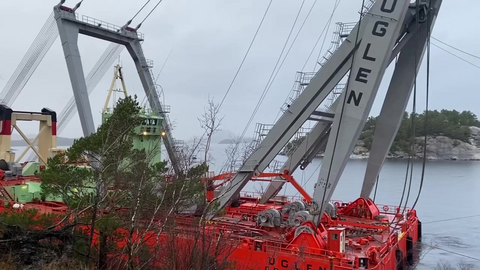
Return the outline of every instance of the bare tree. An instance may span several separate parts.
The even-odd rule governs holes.
[[[232,137],[232,143],[224,150],[227,160],[223,167],[223,171],[235,171],[245,162],[248,157],[252,154],[256,147],[254,141],[248,141],[243,138],[239,137]]]
[[[202,116],[198,119],[202,128],[205,130],[205,136],[204,161],[208,163],[210,147],[211,147],[211,141],[214,134],[220,130],[219,128],[224,117],[219,117],[220,108],[220,104],[214,102],[214,100],[209,97],[207,106],[204,108],[204,112]]]

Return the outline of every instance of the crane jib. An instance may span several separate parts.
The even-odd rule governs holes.
[[[384,37],[387,33],[387,28],[388,30],[389,23],[384,21],[376,21],[372,30],[372,35],[380,37]],[[364,67],[360,66],[356,72],[355,81],[360,82],[366,84],[368,83],[368,76],[372,71],[371,69]],[[354,90],[350,90],[347,100],[347,104],[351,104],[353,100],[354,105],[358,107],[360,103],[364,92],[358,91],[358,93]],[[377,58],[369,55],[370,51],[372,47],[372,43],[370,42],[366,44],[362,57],[362,59],[369,61],[376,62]],[[381,10],[389,13],[394,11],[395,7],[394,5],[388,10],[384,8],[385,4],[388,0],[384,0],[382,6]],[[393,0],[395,5],[397,0]]]
[[[390,62],[392,51],[402,26],[408,7],[409,1],[387,0],[382,0],[368,12],[358,24],[358,28],[364,28],[363,34],[349,37],[349,41],[356,43],[359,38],[361,42],[353,56],[351,64],[351,75],[347,84],[345,103],[338,108],[333,123],[333,131],[329,135],[323,163],[313,197],[313,201],[321,207],[316,215],[315,222],[320,217],[330,199],[344,169],[349,157],[353,150],[362,130],[376,96],[386,68]]]

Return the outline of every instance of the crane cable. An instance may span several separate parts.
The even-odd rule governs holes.
[[[281,63],[272,79],[271,79],[267,89],[266,92],[268,92],[273,84],[286,59],[289,54],[289,53],[296,41],[305,24],[311,13],[314,7],[317,2],[317,0],[315,0],[308,12],[301,25],[294,38]],[[242,140],[240,139],[244,137],[244,133],[236,143],[234,148],[231,152],[235,152]],[[341,1],[342,0],[336,0],[336,3],[330,17],[331,18],[335,12],[338,5]],[[315,47],[323,34],[328,24],[328,21],[327,24],[324,28],[318,39],[316,45],[315,43]],[[231,161],[227,160],[224,165],[223,168]],[[275,122],[278,117],[279,115],[276,116]],[[295,25],[292,27],[292,31]],[[310,58],[311,54],[311,52],[309,56]],[[287,41],[288,43],[288,38]],[[288,96],[287,99],[288,101]]]
[[[17,91],[21,91],[23,88],[22,84],[25,80],[31,74],[32,68],[37,62],[43,58],[42,54],[45,55],[44,48],[49,44],[54,42],[50,40],[56,38],[55,33],[56,28],[54,28],[55,24],[55,20],[52,12],[48,18],[40,31],[19,64],[14,72],[11,76],[9,80],[4,87],[0,95],[3,101],[2,102],[7,104],[11,106],[11,102],[12,96],[15,96]],[[56,33],[58,36],[58,31]]]
[[[414,56],[414,64],[413,68],[416,69],[414,73],[413,96],[412,108],[411,119],[411,124],[412,134],[410,140],[410,149],[407,162],[407,165],[402,194],[399,204],[397,209],[402,209],[402,215],[403,216],[405,212],[410,194],[413,177],[413,170],[414,166],[412,157],[415,151],[415,135],[416,131],[415,126],[416,104],[417,90],[417,73],[419,69],[417,68],[418,62],[417,60],[418,52],[419,34],[418,36],[419,28],[419,0],[416,0],[415,3],[416,4],[415,23],[416,32],[415,36],[416,40]],[[396,218],[388,222],[388,227],[397,227],[401,219],[396,219]],[[404,207],[402,208],[403,200],[404,200],[407,188],[407,183],[409,183],[408,190],[405,202]],[[393,229],[389,232],[389,237],[394,234],[397,230]],[[376,241],[383,243],[387,243],[379,240]],[[378,180],[375,184],[378,185]],[[409,176],[409,171],[410,173],[410,179]]]
[[[137,28],[142,25],[153,12],[163,0],[159,0],[159,1],[152,9],[147,15],[140,23],[137,27]]]
[[[427,134],[428,113],[429,105],[429,99],[430,77],[430,70],[431,48],[430,44],[431,32],[431,26],[432,20],[428,16],[427,42],[427,58],[426,89],[425,111],[424,128],[424,135],[423,158],[421,175],[420,184],[417,196],[412,207],[412,211],[417,204],[423,188],[424,180],[426,165],[426,152],[428,139]],[[429,6],[431,6],[431,0],[429,2]]]
[[[334,8],[329,19],[326,24],[315,44],[307,60],[302,68],[302,72],[304,71],[306,64],[311,56],[311,55],[315,49],[322,35],[324,36],[321,46],[318,53],[317,59],[314,66],[313,71],[314,73],[318,63],[325,44],[327,36],[326,30],[330,28],[331,22],[333,18],[333,16],[337,8],[341,1],[342,0],[336,0],[334,4]],[[312,121],[307,121],[308,123],[308,130],[304,136],[305,140],[306,140],[305,147],[303,155],[305,156],[307,154],[308,148],[309,133],[312,131],[312,126],[311,128]],[[291,163],[293,160],[291,158],[290,162],[289,167],[291,167]],[[302,172],[302,185],[303,183],[303,178],[304,174]],[[298,145],[295,150],[298,149],[299,145]],[[324,31],[326,35],[323,35]],[[315,126],[318,124],[317,122]],[[277,116],[278,118],[278,113]]]
[[[130,21],[133,21],[137,16],[146,6],[151,0],[147,0],[147,1],[137,12],[131,19]]]
[[[264,99],[270,88],[269,87],[275,72],[285,50],[298,20],[298,18],[303,8],[305,1],[306,0],[303,0],[298,11],[289,33],[274,67],[265,87],[247,123],[241,135],[239,140],[235,146],[232,152],[236,152],[238,148],[239,144],[244,137],[249,127],[260,107]],[[285,58],[288,54],[288,51],[285,56]],[[227,165],[229,162],[229,160],[227,160]]]
[[[473,63],[453,53],[443,48],[432,42],[431,41],[431,45],[432,45],[449,54],[469,64],[479,69],[480,69],[480,66]]]
[[[414,69],[416,69],[414,74],[413,97],[411,119],[411,124],[412,134],[410,140],[410,150],[409,157],[407,163],[407,167],[403,190],[401,199],[399,205],[399,209],[401,206],[406,193],[406,198],[404,206],[402,210],[402,214],[404,213],[407,206],[410,194],[413,177],[414,164],[413,159],[414,154],[415,156],[416,134],[416,125],[415,121],[416,117],[416,110],[417,88],[417,75],[419,68],[417,68],[418,62],[419,35],[419,0],[416,0],[416,18],[415,22],[416,34],[416,39],[414,57]],[[410,177],[408,181],[408,178],[409,168],[410,170]],[[408,183],[408,192],[406,192],[407,181]]]
[[[409,157],[407,164],[407,168],[401,200],[398,207],[402,207],[402,201],[405,196],[406,186],[407,185],[409,168],[411,162],[409,186],[404,206],[402,210],[402,217],[405,213],[411,191],[411,187],[413,176],[413,168],[414,166],[412,156],[414,154],[415,138],[415,119],[416,111],[417,79],[418,65],[417,61],[418,45],[419,39],[418,32],[419,24],[418,20],[419,4],[419,0],[416,0],[416,26],[417,30],[416,39],[416,44],[414,64],[413,68],[417,69],[414,74],[414,90],[412,112],[412,132],[411,147]],[[426,164],[426,151],[428,135],[427,137],[428,103],[429,98],[430,60],[430,37],[431,33],[430,29],[432,20],[429,13],[427,16],[427,66],[426,98],[426,106],[424,126],[424,138],[423,157],[421,177],[419,190],[415,201],[411,209],[413,210],[415,207],[421,194],[422,188],[423,187]],[[396,222],[395,219],[389,222],[389,228],[395,223],[396,228],[401,220],[399,218]],[[392,230],[389,235],[390,237],[396,230]],[[429,6],[431,6],[431,0],[429,2]]]
[[[239,139],[233,148],[232,153],[236,152],[248,129],[258,111],[270,88],[276,70],[279,71],[280,67],[277,69],[278,64],[279,64],[286,47],[296,25],[301,12],[305,3],[305,0],[303,0],[298,11],[289,33],[281,51],[274,66],[266,85],[252,113]],[[224,167],[232,161],[231,159],[227,159],[227,161],[223,167]],[[296,40],[294,39],[290,47],[291,48]],[[289,53],[289,49],[285,55],[285,59]]]
[[[467,52],[464,50],[458,48],[452,45],[446,43],[432,36],[431,37],[431,38],[437,41],[446,46],[463,53],[470,56],[474,58],[480,59],[480,56],[475,55],[471,53]]]
[[[333,17],[337,9],[337,8],[341,2],[341,0],[337,0],[334,5],[333,11],[332,12],[326,24],[316,42],[302,68],[302,72],[304,70],[311,56],[312,55],[325,31],[330,28],[331,23],[333,19]],[[326,42],[327,33],[325,33],[324,38],[322,42],[322,44],[318,53],[317,60],[315,61],[315,65],[313,69],[314,72],[321,56],[325,42]],[[340,33],[337,34],[340,35]]]
[[[233,85],[235,82],[238,75],[241,70],[246,59],[253,45],[266,17],[270,9],[271,3],[272,5],[273,0],[270,0],[260,22],[250,43],[243,57],[241,62],[236,71],[221,101],[218,106],[219,110],[222,106],[227,97],[231,90]],[[207,130],[205,130],[199,140],[202,141],[206,134],[207,134]],[[228,159],[225,163],[222,167],[226,166]]]
[[[333,148],[332,156],[330,162],[323,193],[321,205],[319,209],[323,209],[326,194],[328,187],[330,176],[335,154],[335,150],[337,146],[342,119],[344,114],[345,106],[347,98],[347,94],[345,92],[343,103],[342,105],[338,123],[337,130],[335,137]],[[354,45],[351,63],[350,66],[350,70],[352,69],[354,64],[355,56],[358,46],[359,35],[361,27],[363,13],[360,12],[360,16],[358,22],[358,30],[356,34]],[[362,0],[361,10],[362,12],[365,5],[365,0]],[[350,83],[349,79],[346,84],[347,92]],[[322,218],[318,217],[320,219]]]
[[[274,0],[270,0],[270,1],[257,28],[255,33],[244,56],[232,80],[223,97],[219,105],[219,109],[222,106],[232,87],[242,67],[254,43],[263,23],[273,1]]]
[[[330,24],[333,17],[339,4],[340,4],[341,0],[337,0],[333,10],[326,25],[324,27],[318,38],[308,57],[303,67],[302,66],[302,71],[303,71],[320,40],[324,33],[328,28],[327,28]],[[299,34],[308,17],[316,2],[317,1],[315,1],[305,19],[301,27],[294,40],[296,40],[296,38]],[[284,62],[286,58],[282,60],[282,62],[279,69],[273,78],[272,85],[275,80],[278,74],[280,69],[283,65]],[[287,103],[290,95],[294,90],[292,89],[289,93],[289,94],[283,103]],[[276,116],[274,122],[275,123],[280,115],[282,111],[279,111]],[[293,42],[291,46],[289,49],[289,52],[293,44]],[[294,84],[295,85],[291,87],[293,87],[296,85]]]
[[[242,68],[245,61],[253,45],[267,15],[270,9],[273,0],[270,0],[259,24],[252,39],[246,52],[239,66],[222,99],[218,107],[220,109],[231,90],[234,83],[239,73]],[[233,157],[233,154],[238,148],[239,143],[240,145],[241,139],[239,139],[236,144],[233,150],[232,151],[232,155],[229,155],[226,160],[221,169],[222,172],[224,169],[229,163]],[[201,137],[200,139],[201,141],[206,134],[207,132],[206,130],[202,136]]]

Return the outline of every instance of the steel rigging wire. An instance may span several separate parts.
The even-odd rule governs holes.
[[[401,199],[398,208],[402,207],[402,203],[405,196],[406,189],[409,170],[410,167],[410,175],[407,194],[404,206],[402,210],[403,215],[407,206],[410,194],[413,177],[413,172],[414,168],[413,157],[415,155],[416,135],[416,127],[415,123],[416,115],[416,109],[417,87],[417,75],[419,68],[417,68],[418,62],[419,36],[419,0],[416,0],[416,13],[415,18],[416,38],[415,50],[414,55],[414,66],[413,68],[417,69],[414,73],[413,98],[411,118],[411,126],[412,132],[410,140],[410,150],[409,157],[407,161],[406,177],[405,178],[403,190]]]
[[[14,96],[15,91],[21,91],[26,83],[24,79],[28,80],[32,70],[33,64],[35,64],[35,60],[41,60],[46,52],[42,54],[42,48],[44,51],[48,51],[49,47],[44,50],[45,46],[50,43],[54,43],[53,42],[56,37],[54,32],[52,37],[52,28],[55,32],[55,20],[52,12],[39,32],[26,53],[19,64],[0,94],[4,103],[11,103],[11,97]],[[51,41],[48,39],[54,39]],[[58,31],[56,33],[58,36]],[[39,55],[41,56],[39,59]]]
[[[302,72],[304,70],[310,58],[317,46],[322,36],[323,36],[323,39],[322,44],[318,53],[317,60],[314,66],[313,71],[315,71],[317,65],[322,54],[324,45],[326,41],[327,35],[327,33],[325,31],[329,29],[335,13],[337,9],[337,8],[341,2],[341,0],[337,0],[334,5],[333,11],[332,12],[327,22],[327,23],[323,29],[309,55],[302,68]],[[340,33],[337,34],[340,35]]]
[[[305,63],[303,67],[302,66],[302,71],[303,71],[310,58],[324,33],[326,35],[325,31],[329,28],[327,28],[331,21],[341,0],[337,0],[336,4],[335,4],[332,12],[327,23],[324,27],[320,34]],[[315,1],[306,17],[303,22],[294,40],[295,41],[303,27],[303,26],[308,18],[316,2],[317,1]],[[276,73],[269,87],[270,88],[275,80],[286,58],[287,57],[285,57],[280,65],[279,69]],[[280,115],[282,111],[279,111],[276,116],[274,122],[275,123]],[[293,88],[285,100],[284,103],[288,102],[289,97],[292,92],[293,92]],[[289,52],[293,45],[293,43],[292,43],[287,53]]]
[[[291,44],[277,70],[273,78],[269,78],[270,84],[267,83],[267,87],[266,91],[267,93],[270,89],[285,61],[289,53],[296,41],[305,24],[313,9],[317,1],[318,0],[315,0],[311,7],[310,8],[299,29],[296,34]],[[235,152],[242,140],[245,134],[243,132],[242,135],[238,141],[236,143],[232,152]],[[337,0],[331,15],[330,17],[332,17],[335,12],[338,5],[341,1],[342,0]],[[222,168],[222,170],[224,169],[226,165],[231,161],[227,160]],[[294,24],[292,27],[292,31],[293,30],[297,19],[298,19],[298,14]],[[325,26],[319,38],[322,36],[325,30],[326,26]],[[262,95],[260,103],[262,102],[265,95]],[[250,124],[252,120],[249,120],[249,122],[247,125],[246,130]],[[300,7],[299,14],[301,10],[301,8]],[[286,44],[288,44],[288,38]],[[278,56],[281,58],[282,55]],[[289,36],[289,38],[291,34],[290,32]],[[278,114],[277,116],[276,118],[278,118]],[[264,91],[265,93],[265,88]],[[276,123],[276,119],[275,120]]]
[[[137,16],[147,5],[151,0],[148,0],[137,12],[130,20],[131,21],[133,21]]]
[[[458,48],[452,45],[446,43],[432,36],[431,38],[437,41],[446,46],[458,51],[475,58],[480,59],[480,56],[475,55],[471,53],[467,52],[464,50]]]
[[[321,205],[319,209],[323,209],[326,193],[328,188],[329,180],[335,154],[335,150],[337,146],[339,134],[345,107],[346,102],[347,98],[347,94],[345,92],[342,105],[338,123],[337,130],[334,142],[331,160],[330,161],[328,172],[326,179],[324,191],[323,192]],[[352,54],[352,58],[350,66],[350,70],[353,68],[355,57],[356,52],[358,48],[358,43],[360,30],[358,30],[356,34],[354,46],[354,51]],[[363,12],[360,12],[358,23],[358,29],[361,29],[362,18]],[[362,5],[360,10],[362,11],[365,6],[365,0],[362,0]],[[350,83],[350,80],[348,80],[345,88],[347,92]],[[322,217],[318,217],[319,221]]]
[[[241,62],[234,75],[220,103],[218,108],[220,109],[228,95],[229,94],[232,87],[235,82],[238,75],[243,66],[244,63],[254,43],[263,23],[265,18],[268,13],[273,0],[270,0],[260,22],[250,43],[247,50],[244,55]],[[202,141],[206,134],[207,134],[207,130],[205,130],[199,140]],[[226,161],[225,164],[221,167],[225,167]]]
[[[402,207],[402,201],[405,195],[406,186],[408,177],[408,173],[412,156],[414,154],[415,138],[415,125],[417,85],[417,71],[418,73],[417,64],[419,34],[418,36],[419,28],[419,1],[416,0],[416,22],[415,22],[417,30],[416,38],[416,43],[414,68],[417,69],[414,74],[414,90],[412,110],[412,132],[411,147],[409,157],[407,164],[407,170],[401,199],[398,207]],[[424,140],[423,155],[422,170],[419,190],[415,201],[411,209],[413,210],[415,207],[421,194],[424,180],[424,176],[426,165],[427,130],[428,111],[429,89],[429,80],[430,78],[429,74],[430,64],[430,49],[429,42],[431,33],[430,32],[431,25],[433,18],[430,17],[431,13],[427,13],[427,73],[426,96],[426,108],[424,124]],[[404,206],[402,210],[402,217],[405,213],[410,195],[413,175],[413,162],[412,160],[410,171],[410,176],[408,192]],[[389,224],[390,228],[394,223],[396,228],[401,220],[400,219],[395,222],[393,219]],[[395,230],[392,230],[390,233],[391,236]],[[429,6],[431,6],[431,0],[429,2]]]
[[[152,9],[147,15],[139,24],[137,27],[137,29],[142,25],[153,12],[163,0],[160,0]],[[142,8],[143,10],[143,7]]]
[[[250,117],[240,137],[239,143],[243,139],[248,129],[263,101],[269,89],[269,85],[271,82],[275,72],[287,45],[293,31],[297,22],[299,16],[303,8],[305,1],[306,0],[303,0],[297,13],[294,21],[288,35],[286,40],[283,46],[280,54],[273,69],[262,93]],[[238,142],[234,147],[233,152],[236,152],[238,148],[239,144]],[[229,162],[227,159],[227,163]]]
[[[116,57],[121,53],[125,46],[118,45],[120,44],[111,43],[106,49],[102,55],[94,66],[85,78],[88,94],[91,94],[99,82],[103,77],[106,72],[110,67],[113,63]],[[57,134],[60,134],[67,126],[77,111],[76,103],[73,95],[60,113],[57,125]],[[34,160],[36,156],[35,152],[31,152],[27,160]]]
[[[328,21],[327,23],[322,31],[319,36],[307,59],[307,63],[320,39],[325,31],[328,24]],[[317,1],[315,1],[309,11],[302,24],[302,25],[297,33],[295,38],[294,41],[295,41],[303,27],[311,12]],[[283,64],[286,59],[286,56],[282,61],[282,62],[279,69],[275,75],[272,82],[271,86],[275,80]],[[284,102],[285,103],[289,102],[288,101],[289,97],[294,90],[292,89],[287,97]],[[281,111],[279,111],[276,116],[274,122],[275,123],[280,115]],[[334,9],[330,17],[331,19],[336,9],[336,7],[334,4]],[[289,52],[293,45],[293,43],[292,43],[288,51]],[[293,88],[295,86],[295,82],[294,84]],[[303,70],[304,66],[302,69]]]
[[[31,77],[31,76],[38,66],[58,36],[58,31],[53,24],[45,35],[43,39],[38,46],[34,54],[30,57],[26,64],[22,69],[11,88],[9,90],[4,99],[4,102],[9,106],[11,106],[22,90]]]
[[[427,138],[428,140],[427,133],[428,114],[429,104],[429,98],[430,76],[430,62],[431,54],[430,50],[431,48],[430,44],[431,32],[431,25],[433,18],[427,15],[428,22],[427,37],[427,62],[426,85],[426,95],[425,108],[424,131],[424,135],[423,158],[421,175],[420,184],[417,196],[412,206],[412,210],[414,209],[418,201],[422,191],[424,180],[426,165],[426,159]],[[429,2],[429,6],[431,6],[431,0]]]
[[[328,21],[322,32],[316,42],[307,60],[302,68],[302,72],[304,71],[306,64],[308,61],[311,55],[315,49],[322,35],[324,36],[321,46],[318,53],[317,59],[313,68],[312,72],[315,72],[317,65],[322,54],[325,43],[326,42],[327,34],[325,31],[330,28],[331,22],[333,18],[333,16],[337,8],[341,1],[342,0],[337,0],[334,4],[334,8]],[[307,121],[308,123],[308,132],[305,136],[306,138],[306,142],[304,151],[304,155],[308,154],[307,153],[308,147],[308,142],[309,138],[308,133],[311,132],[312,128],[311,127],[312,121]],[[304,174],[305,170],[302,170],[302,184],[303,182]],[[325,35],[322,34],[325,32]],[[278,113],[277,116],[278,118]]]
[[[233,85],[234,84],[239,73],[242,68],[245,61],[253,45],[266,17],[270,9],[273,0],[270,0],[269,4],[268,4],[266,9],[258,26],[252,39],[244,56],[231,81],[218,107],[220,109],[231,90]],[[201,141],[206,134],[207,132],[206,130],[202,136],[201,137],[200,139]],[[221,167],[223,168],[225,167],[228,162],[229,162],[227,157],[227,160],[223,166]],[[237,145],[239,144],[238,142]]]
[[[261,27],[273,1],[274,0],[270,0],[270,1],[257,28],[255,33],[244,56],[232,80],[223,97],[219,105],[219,109],[222,106],[232,87],[249,53],[261,28]]]
[[[415,124],[416,107],[417,85],[417,75],[419,68],[417,68],[418,62],[417,64],[419,37],[418,33],[419,31],[419,2],[420,1],[416,0],[416,7],[415,22],[416,32],[415,36],[416,40],[414,58],[414,69],[416,69],[414,73],[413,97],[412,112],[411,117],[412,119],[411,124],[412,134],[410,140],[410,151],[407,163],[406,173],[403,188],[402,195],[400,201],[398,205],[398,209],[402,209],[402,217],[405,212],[410,194],[413,177],[413,161],[412,155],[414,155],[415,138],[415,131],[416,133]],[[388,227],[392,227],[396,228],[401,220],[399,218],[396,222],[394,218],[393,220],[388,222]],[[407,183],[408,181],[409,185],[404,207],[402,208],[402,204],[405,197]],[[393,228],[389,234],[389,237],[395,233],[395,231]],[[379,242],[383,244],[386,243],[379,240],[375,240]],[[375,184],[378,185],[378,178]],[[427,20],[430,21],[430,19],[428,16]],[[410,171],[410,178],[408,177]]]
[[[480,66],[477,65],[457,55],[443,48],[438,45],[434,44],[436,43],[431,42],[431,46],[432,45],[449,54],[469,64],[479,69],[480,69]]]

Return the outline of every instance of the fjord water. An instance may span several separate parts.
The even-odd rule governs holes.
[[[480,161],[427,161],[422,191],[418,203],[415,208],[423,224],[423,245],[419,255],[422,259],[415,269],[434,269],[438,262],[442,261],[449,262],[456,267],[460,261],[476,264],[475,269],[480,269],[480,262],[472,258],[480,258]],[[404,186],[407,162],[402,160],[387,160],[383,166],[377,191],[376,202],[380,204],[398,205],[402,196],[402,191]],[[350,160],[347,165],[333,196],[335,200],[349,201],[356,200],[359,196],[367,163],[367,160]],[[313,194],[314,185],[317,180],[319,169],[322,159],[318,157],[303,171],[299,170],[294,173],[294,177],[305,189],[308,193]],[[212,144],[211,154],[212,158],[211,170],[219,171],[226,159],[225,150],[228,145]],[[411,206],[417,197],[421,176],[422,163],[417,161],[414,166],[411,190],[407,206]],[[249,183],[244,190],[251,191],[259,191],[266,187],[266,183]],[[289,184],[279,194],[292,195],[298,195],[295,189]],[[15,147],[17,155],[23,151],[24,147]],[[285,157],[280,156],[276,159],[284,161]],[[402,205],[406,202],[404,197]]]
[[[476,269],[480,269],[480,262],[472,258],[480,259],[480,161],[428,161],[426,165],[423,188],[417,204],[415,208],[422,222],[423,242],[419,255],[421,259],[416,269],[434,269],[439,261],[447,262],[458,268],[458,263],[463,262],[474,264]],[[405,181],[407,166],[407,161],[401,160],[387,160],[384,165],[380,177],[375,201],[380,204],[399,205]],[[333,196],[334,200],[351,201],[359,197],[367,162],[366,160],[350,160],[347,165]],[[305,189],[308,193],[313,194],[314,186],[317,179],[322,158],[317,158],[304,171],[298,170],[294,173],[294,177]],[[417,196],[421,179],[422,161],[414,162],[411,190],[408,200],[408,206],[412,206]],[[224,145],[214,144],[212,148],[213,166],[216,170],[220,169],[225,161]],[[244,189],[250,191],[260,191],[266,188],[266,183],[249,183]],[[295,189],[289,184],[279,194],[292,195],[298,194]],[[277,157],[278,160],[285,161],[286,157]],[[406,196],[405,196],[401,205],[405,204]],[[406,190],[408,191],[409,174]]]

